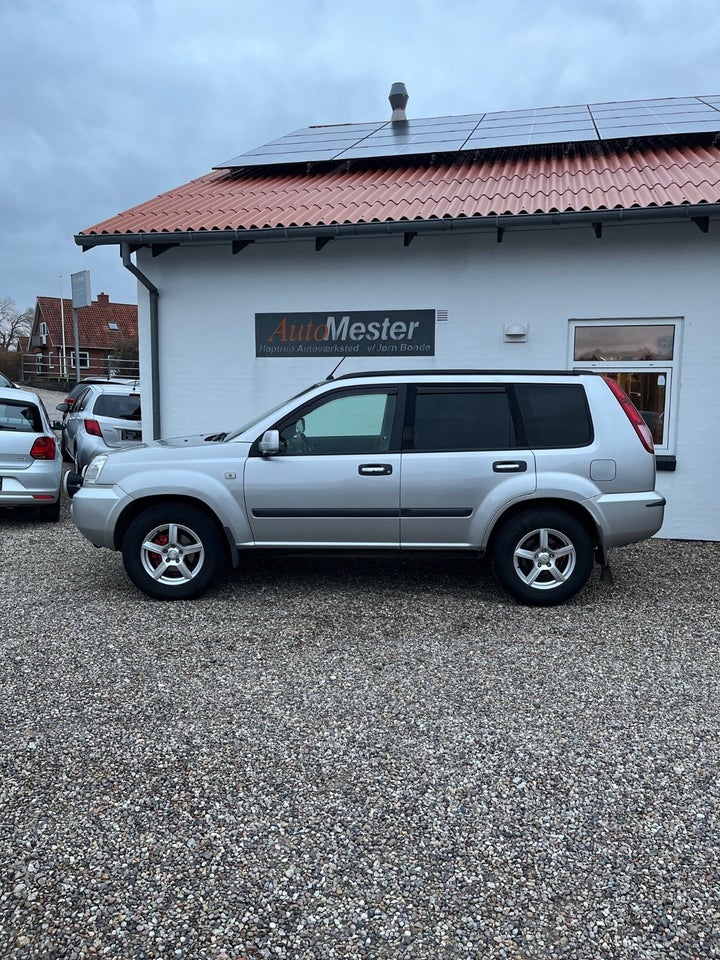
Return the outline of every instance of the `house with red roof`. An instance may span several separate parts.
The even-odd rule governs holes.
[[[72,300],[41,296],[37,300],[30,334],[26,344],[21,345],[23,352],[23,373],[25,377],[38,377],[57,380],[75,380],[77,374]],[[138,341],[138,305],[111,302],[108,294],[101,293],[89,306],[77,308],[80,376],[110,376],[118,365],[114,357],[120,346],[129,341]]]
[[[407,95],[393,86],[391,117],[381,121],[304,128],[215,166],[211,171],[78,233],[75,240],[84,250],[117,244],[125,266],[138,280],[140,349],[145,429],[149,437],[232,428],[342,366],[340,372],[369,369],[595,369],[619,380],[651,427],[655,441],[659,489],[669,500],[662,536],[720,540],[720,519],[714,486],[720,467],[720,447],[710,429],[720,415],[716,375],[720,362],[719,288],[720,236],[720,95],[552,107],[408,120]]]

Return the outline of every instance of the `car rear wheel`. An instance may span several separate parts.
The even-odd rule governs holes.
[[[122,552],[126,572],[135,585],[148,595],[158,599],[192,599],[204,593],[222,573],[225,565],[225,550],[221,532],[211,518],[200,509],[191,505],[170,503],[151,507],[138,516],[130,525],[123,541]]]
[[[492,568],[498,582],[510,594],[523,603],[539,606],[557,605],[569,599],[580,591],[590,577],[593,564],[593,547],[590,535],[581,522],[563,510],[537,508],[520,513],[506,522],[496,536],[492,551]]]

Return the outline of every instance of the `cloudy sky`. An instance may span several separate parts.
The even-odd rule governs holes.
[[[135,281],[121,264],[117,246],[82,253],[72,238],[81,230],[210,170],[213,165],[293,130],[313,124],[389,120],[388,92],[393,81],[405,81],[410,94],[409,118],[614,100],[720,94],[720,10],[716,0],[501,0],[241,0],[0,0],[0,172],[0,298],[11,297],[20,309],[34,305],[37,295],[70,296],[70,274],[89,269],[93,296],[104,291],[117,301],[136,302]]]

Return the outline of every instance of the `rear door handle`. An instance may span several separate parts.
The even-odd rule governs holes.
[[[527,471],[527,462],[523,461],[495,461],[493,464],[493,471],[498,473],[525,472]]]
[[[358,467],[358,474],[366,476],[380,476],[392,474],[392,465],[388,464],[363,464]]]

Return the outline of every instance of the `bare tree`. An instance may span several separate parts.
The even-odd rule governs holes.
[[[26,336],[30,333],[33,317],[33,311],[30,307],[23,311],[19,311],[14,301],[10,297],[0,299],[0,350],[7,351],[17,349],[19,338]]]

